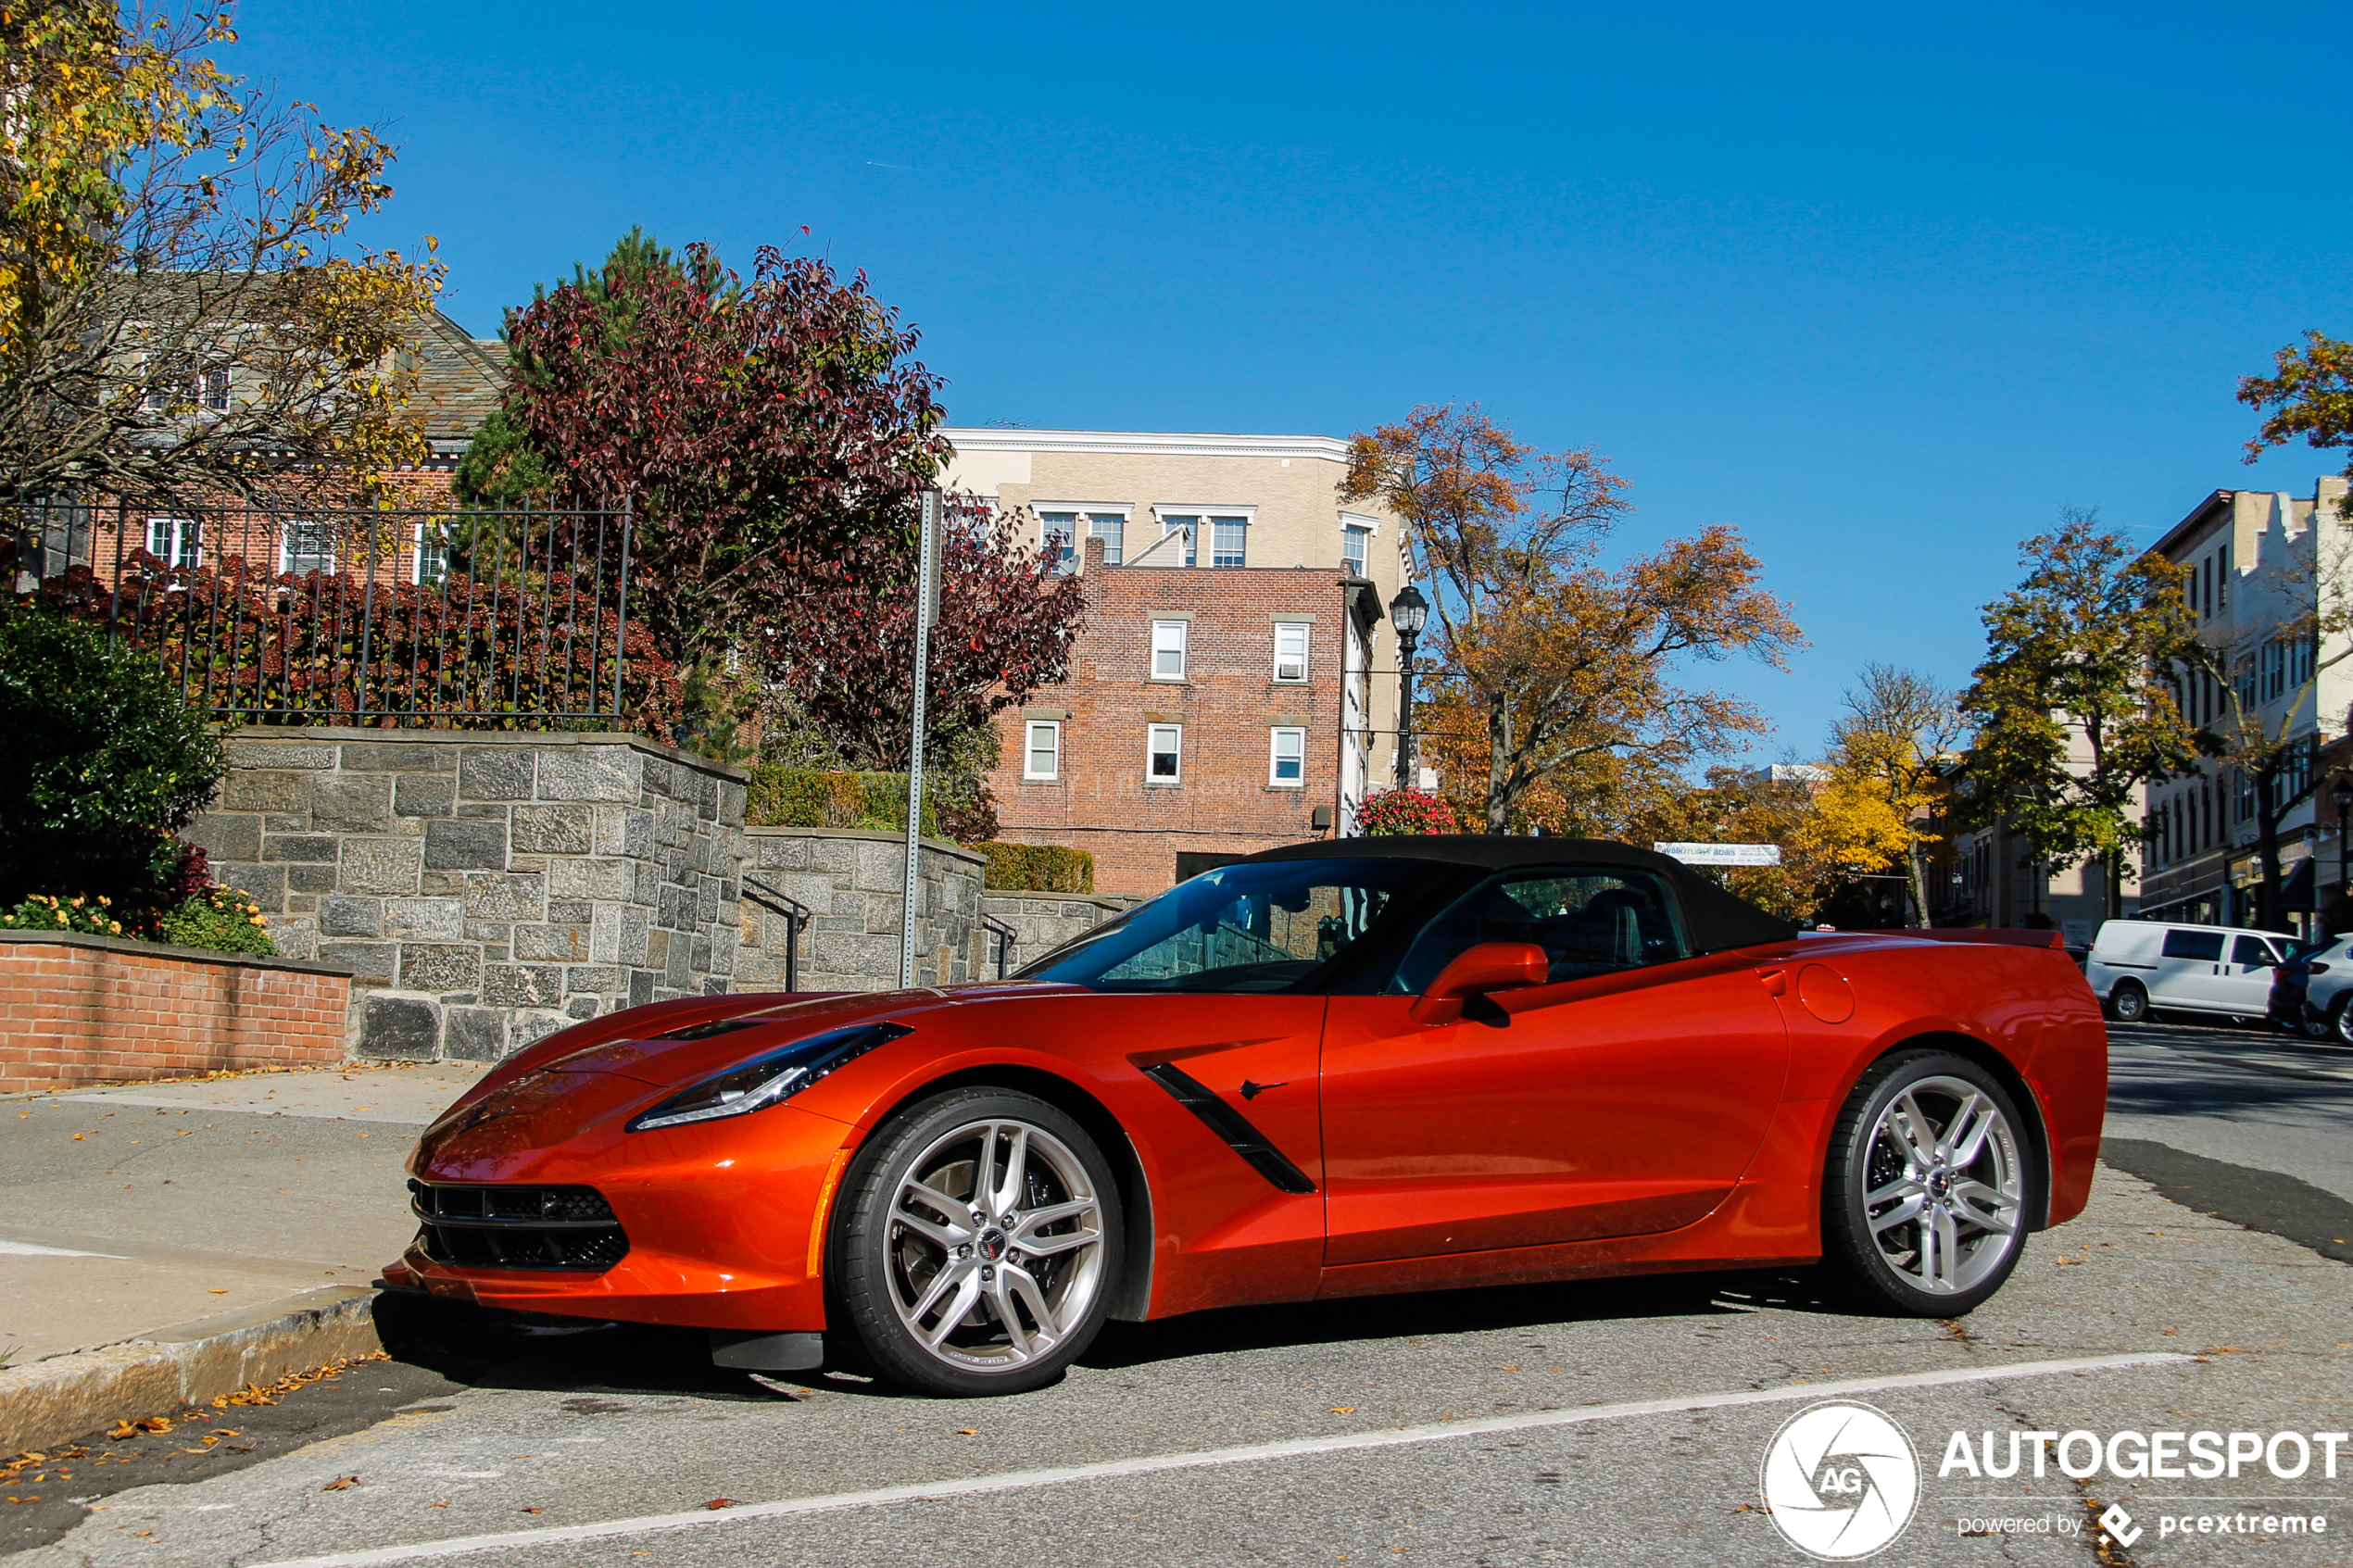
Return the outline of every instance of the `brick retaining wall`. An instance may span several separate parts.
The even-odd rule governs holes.
[[[0,936],[0,1093],[17,1093],[104,1082],[143,1081],[220,1070],[331,1063],[344,1060],[349,971],[297,961],[255,958],[75,934]]]

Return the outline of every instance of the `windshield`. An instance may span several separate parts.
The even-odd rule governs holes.
[[[1437,867],[1410,860],[1348,859],[1232,864],[1197,876],[1022,971],[1020,978],[1083,985],[1100,992],[1276,992],[1296,988],[1355,946],[1429,884]]]

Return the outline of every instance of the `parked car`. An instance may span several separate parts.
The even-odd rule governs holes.
[[[2012,1273],[2026,1235],[2082,1210],[2101,1136],[2108,1056],[2096,1003],[2052,932],[1799,933],[1662,854],[1593,840],[1428,836],[1319,841],[1259,854],[1201,874],[1038,960],[1013,981],[868,994],[693,996],[587,1020],[501,1062],[425,1132],[409,1164],[419,1235],[386,1283],[497,1308],[705,1328],[721,1365],[788,1372],[839,1360],[934,1395],[1011,1393],[1051,1381],[1113,1317],[1136,1321],[1235,1305],[1634,1273],[1812,1264],[1867,1307],[1949,1320],[1982,1303]]]
[[[2353,1046],[2353,936],[2343,936],[2301,946],[2279,966],[2271,1017],[2287,1027],[2315,1038],[2332,1038]]]
[[[2084,967],[2086,979],[2111,1016],[2120,1022],[2142,1022],[2158,1010],[2259,1021],[2271,1015],[2274,969],[2286,956],[2293,940],[2280,934],[2246,929],[2110,919],[2099,927]]]

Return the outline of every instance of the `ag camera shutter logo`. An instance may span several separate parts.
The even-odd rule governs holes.
[[[1800,1411],[1780,1427],[1768,1447],[1760,1471],[1760,1489],[1774,1525],[1793,1547],[1818,1560],[1840,1562],[1867,1558],[1894,1541],[1909,1524],[1919,1496],[1919,1461],[1907,1437],[1886,1415],[1869,1406],[1847,1401],[1826,1401]]]

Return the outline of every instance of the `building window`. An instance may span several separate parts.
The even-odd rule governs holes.
[[[1148,727],[1148,758],[1147,783],[1154,784],[1176,784],[1181,783],[1182,726],[1178,724],[1152,724]]]
[[[145,524],[147,552],[162,560],[168,567],[195,569],[202,565],[200,521],[195,519],[173,517],[149,517]]]
[[[295,520],[285,523],[283,541],[281,569],[284,574],[301,575],[316,572],[331,573],[335,571],[335,530],[333,521],[317,520]]]
[[[1161,517],[1162,535],[1164,539],[1169,534],[1181,532],[1184,535],[1181,564],[1188,569],[1196,566],[1200,517],[1185,515],[1173,515]],[[1164,564],[1169,558],[1170,552],[1164,551],[1153,558]]]
[[[1309,672],[1308,652],[1310,627],[1304,623],[1277,623],[1274,628],[1275,655],[1274,679],[1280,682],[1306,682]]]
[[[1103,558],[1106,564],[1116,565],[1122,562],[1124,551],[1124,534],[1126,517],[1118,513],[1088,513],[1088,536],[1103,541]]]
[[[202,404],[207,410],[224,413],[230,407],[231,373],[225,367],[206,370],[203,380]]]
[[[2228,586],[2227,578],[2229,568],[2226,547],[2215,553],[2215,590],[2213,601],[2214,613],[2219,616],[2228,611]]]
[[[2292,660],[2289,677],[2290,682],[2299,688],[2313,679],[2316,658],[2316,639],[2309,635],[2298,636],[2292,646]]]
[[[1248,519],[1240,517],[1215,517],[1211,520],[1213,531],[1213,566],[1218,568],[1240,568],[1246,565],[1246,543]]]
[[[449,549],[447,535],[440,525],[420,522],[415,531],[411,582],[423,586],[437,586],[447,574]]]
[[[1185,679],[1189,622],[1177,621],[1154,621],[1151,625],[1151,679],[1181,681]]]
[[[1276,727],[1270,730],[1270,784],[1282,787],[1300,787],[1303,783],[1303,763],[1306,731],[1300,727]]]
[[[1068,574],[1076,569],[1074,540],[1077,515],[1066,512],[1039,513],[1042,541],[1052,561],[1052,570],[1058,574]]]
[[[1356,525],[1343,525],[1342,556],[1343,563],[1353,576],[1365,576],[1370,530]]]
[[[2286,645],[2284,640],[2276,638],[2266,642],[2261,649],[2261,676],[2260,696],[2263,702],[2268,703],[2279,697],[2285,688]]]
[[[1026,764],[1024,777],[1029,780],[1056,780],[1059,776],[1061,724],[1055,721],[1029,721],[1026,726]]]

